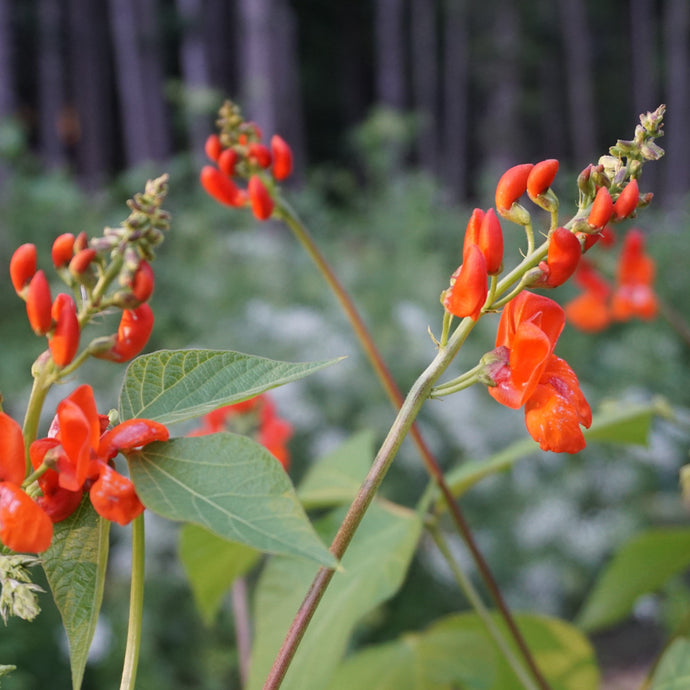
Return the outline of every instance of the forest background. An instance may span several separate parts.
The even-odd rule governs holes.
[[[30,240],[47,249],[55,235],[118,223],[127,214],[123,202],[151,176],[170,170],[173,229],[157,261],[156,326],[150,347],[227,347],[281,359],[318,359],[349,354],[348,363],[316,380],[277,391],[276,400],[298,432],[292,444],[294,476],[356,429],[384,432],[392,415],[335,306],[298,250],[277,228],[256,228],[249,216],[218,208],[197,188],[204,141],[223,98],[231,97],[267,132],[279,132],[292,145],[298,170],[290,187],[297,206],[361,306],[402,387],[413,380],[434,347],[425,332],[450,274],[459,262],[463,228],[473,205],[488,207],[498,173],[517,162],[560,158],[559,193],[563,205],[576,202],[575,174],[620,138],[629,138],[640,113],[667,103],[665,158],[645,167],[641,188],[655,193],[653,207],[642,219],[650,251],[659,264],[659,295],[684,318],[690,317],[685,269],[690,252],[688,201],[690,177],[690,4],[685,0],[529,0],[358,0],[343,3],[299,0],[0,0],[0,260],[6,263],[16,245]],[[674,405],[675,422],[656,422],[649,447],[624,450],[594,444],[575,458],[537,454],[513,473],[487,480],[466,497],[468,516],[511,604],[572,618],[598,569],[624,540],[645,526],[688,523],[678,488],[678,469],[687,459],[688,405],[688,345],[663,318],[652,324],[626,324],[594,336],[569,332],[561,354],[572,364],[594,404],[611,397],[642,401],[661,394]],[[236,673],[230,602],[213,628],[204,627],[195,615],[184,575],[173,563],[175,536],[152,521],[150,575],[157,583],[147,591],[149,647],[142,652],[141,687],[230,688]],[[439,403],[422,420],[443,462],[483,458],[524,434],[519,417],[497,409],[480,390]],[[648,665],[668,627],[690,609],[690,593],[681,577],[662,594],[640,601],[634,620],[596,641],[606,668]],[[464,604],[429,547],[432,565],[415,563],[403,593],[362,627],[357,642],[384,640]],[[14,622],[0,637],[0,663],[17,663],[21,670],[3,682],[9,690],[39,688],[68,675],[66,654],[53,650],[59,634],[58,615],[45,596],[39,625]],[[30,383],[27,371],[39,351],[15,295],[7,288],[0,296],[3,355],[0,383],[8,412],[22,413]],[[107,587],[103,619],[83,687],[111,687],[122,656],[126,566]],[[402,502],[422,475],[413,451],[404,452],[384,490]],[[87,375],[108,407],[116,399],[120,374],[94,367]],[[126,532],[114,536],[126,560]],[[36,665],[35,645],[47,650]],[[488,327],[483,351],[493,346]]]

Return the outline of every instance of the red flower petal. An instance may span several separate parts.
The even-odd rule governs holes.
[[[451,284],[443,299],[443,304],[446,310],[456,316],[462,318],[468,316],[474,320],[478,319],[488,293],[486,260],[480,248],[475,244],[471,244],[464,250],[463,263],[456,271],[451,278]]]
[[[0,539],[7,548],[17,552],[29,552],[36,553],[44,551],[50,546],[53,532],[53,525],[47,514],[22,490],[17,485],[7,482],[0,482]]]
[[[530,435],[539,443],[541,449],[556,452],[577,453],[585,447],[585,441],[580,425],[587,427],[591,425],[592,417],[591,410],[579,387],[576,375],[565,361],[555,356],[552,356],[534,393],[525,404],[525,422]]]
[[[126,525],[143,512],[145,508],[137,496],[134,486],[131,481],[107,465],[103,464],[98,478],[91,487],[89,494],[92,504],[97,513],[106,519],[122,525]]]
[[[123,422],[103,434],[98,445],[98,456],[102,459],[110,459],[121,451],[127,452],[143,446],[154,441],[166,441],[169,437],[169,431],[163,424],[147,419],[132,419]]]
[[[19,424],[4,412],[0,412],[0,480],[20,485],[26,476],[26,466],[24,442],[22,430]]]

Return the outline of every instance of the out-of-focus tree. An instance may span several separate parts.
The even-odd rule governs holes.
[[[572,144],[571,153],[577,152],[578,157],[588,160],[597,150],[598,119],[594,97],[594,83],[592,63],[592,41],[588,24],[586,3],[569,0],[558,0],[566,79],[567,100],[569,117],[568,121]]]
[[[126,165],[131,166],[147,161],[164,159],[169,153],[167,120],[162,95],[163,82],[157,48],[155,4],[150,0],[110,0],[109,7],[114,52],[115,72],[119,98],[123,145]]]
[[[438,151],[439,129],[438,104],[438,77],[439,69],[437,53],[438,40],[436,26],[436,13],[437,9],[435,0],[411,0],[411,42],[413,109],[419,120],[417,136],[417,154],[420,165],[429,172],[438,174]]]
[[[75,121],[72,125],[76,142],[76,155],[80,177],[85,187],[96,188],[104,182],[108,172],[112,170],[111,159],[112,134],[115,123],[113,113],[115,108],[109,45],[107,30],[107,9],[103,3],[95,3],[90,0],[68,0],[68,37],[69,55],[68,70],[70,95],[73,100]]]
[[[690,103],[688,91],[690,84],[690,35],[690,4],[685,0],[666,0],[664,7],[664,44],[665,48],[666,98],[668,109],[666,132],[666,145],[665,178],[664,189],[666,200],[672,203],[682,194],[687,194],[690,183],[690,169],[688,165],[690,154],[690,137],[688,133],[688,121],[690,117]]]
[[[469,112],[469,36],[466,0],[445,0],[444,7],[443,60],[443,100],[444,106],[441,175],[453,199],[464,199],[467,191],[467,177],[469,150],[467,137]]]
[[[61,136],[60,125],[65,105],[64,75],[65,75],[64,53],[61,39],[63,10],[61,0],[40,0],[38,7],[39,37],[38,50],[38,86],[39,152],[43,163],[49,168],[62,168],[67,164],[63,136]]]
[[[404,31],[404,5],[403,0],[376,0],[375,11],[375,29],[374,33],[375,47],[375,98],[378,103],[399,110],[403,110],[407,107],[405,69],[405,49],[406,43]]]

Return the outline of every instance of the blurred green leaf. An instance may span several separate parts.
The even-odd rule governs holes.
[[[54,600],[62,618],[69,646],[73,690],[81,687],[82,680],[90,646],[94,635],[102,601],[108,554],[110,522],[100,517],[92,507],[87,497],[70,517],[55,524],[53,539],[50,547],[42,556],[42,562]]]
[[[361,687],[370,690],[452,690],[458,687],[468,690],[523,690],[523,686],[507,663],[497,651],[480,618],[474,612],[448,616],[436,622],[420,634],[406,634],[394,642],[356,652],[339,667],[328,690],[344,690]],[[599,676],[593,649],[581,632],[564,621],[537,615],[517,614],[516,621],[539,667],[553,690],[598,690]],[[502,627],[502,622],[498,616],[494,616],[496,624]]]
[[[690,686],[690,641],[686,638],[676,638],[664,653],[653,676],[650,690],[687,690]]]
[[[593,441],[628,444],[646,445],[653,416],[668,414],[668,405],[662,401],[657,400],[645,405],[637,405],[618,403],[608,403],[597,412],[590,429],[582,430],[587,442]],[[467,462],[447,473],[446,479],[454,496],[459,497],[486,476],[510,469],[517,461],[538,451],[538,444],[530,438],[516,442],[485,460]],[[444,502],[438,501],[438,508],[443,510]]]
[[[327,507],[349,502],[354,498],[371,465],[374,455],[374,433],[367,430],[354,435],[339,447],[312,466],[298,488],[298,495],[306,509]]]
[[[206,625],[211,625],[218,612],[224,596],[236,578],[245,574],[259,559],[260,553],[251,547],[221,538],[204,528],[193,524],[184,524],[180,530],[179,549],[180,559],[187,575],[197,607]]]
[[[141,450],[128,456],[130,474],[140,498],[147,507],[166,518],[201,525],[223,538],[243,543],[262,551],[300,556],[326,566],[336,566],[336,560],[317,536],[306,515],[282,466],[263,446],[244,436],[224,432],[199,437],[181,438],[150,444]]]
[[[282,690],[323,690],[342,655],[355,624],[367,613],[394,594],[402,583],[418,541],[421,529],[421,519],[416,513],[395,505],[376,501],[369,508],[341,564],[342,569],[336,572],[308,628],[282,685]],[[260,578],[256,595],[256,635],[253,649],[248,690],[261,688],[286,632],[315,575],[314,568],[307,562],[281,556],[270,560]],[[325,538],[334,534],[344,517],[344,508],[328,515],[317,524],[317,530]]]
[[[341,360],[304,363],[281,362],[231,351],[199,350],[163,350],[134,359],[127,368],[120,397],[119,410],[121,419],[146,418],[165,424],[170,424],[206,414],[216,408],[248,399],[270,389],[298,379]]]
[[[637,535],[621,548],[601,574],[578,616],[576,622],[580,627],[589,632],[610,626],[622,620],[628,615],[639,596],[659,589],[670,577],[687,569],[690,564],[690,529],[652,529]]]

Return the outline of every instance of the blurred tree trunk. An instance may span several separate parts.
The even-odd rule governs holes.
[[[520,145],[524,137],[521,126],[519,110],[520,82],[519,56],[521,45],[520,23],[517,7],[511,0],[500,0],[494,19],[491,34],[493,41],[493,59],[488,66],[489,72],[488,78],[489,90],[487,95],[482,130],[482,142],[489,171],[503,170],[519,162],[522,154]]]
[[[120,105],[120,116],[124,148],[125,166],[131,167],[154,158],[151,146],[150,124],[147,109],[148,94],[144,82],[145,68],[142,61],[137,0],[109,0],[110,23],[113,37],[114,57]]]
[[[85,187],[92,189],[101,185],[109,168],[113,134],[113,87],[108,56],[110,48],[107,33],[106,8],[101,4],[86,0],[68,0],[70,61],[68,72],[70,79],[70,89],[76,110],[75,136],[79,138],[76,143],[76,152],[79,174]]]
[[[398,110],[403,110],[406,104],[404,38],[404,9],[403,0],[376,0],[375,11],[375,64],[376,76],[375,85],[377,102]]]
[[[466,0],[445,0],[444,61],[443,87],[444,95],[444,120],[442,142],[442,167],[445,183],[454,199],[463,199],[467,196],[468,149],[467,141],[468,123],[468,108],[469,60]]]
[[[64,82],[63,84],[64,66],[61,38],[62,34],[61,27],[62,5],[61,0],[40,0],[39,6],[38,89],[39,137],[40,156],[47,168],[60,168],[66,165],[66,156],[59,130],[60,120],[65,103]]]
[[[558,0],[561,15],[560,22],[564,48],[569,112],[569,125],[572,136],[573,158],[578,161],[589,160],[597,152],[597,113],[595,109],[592,62],[592,42],[587,20],[585,3],[571,0]]]
[[[180,40],[180,60],[184,89],[183,97],[186,113],[186,121],[189,145],[195,160],[202,161],[204,144],[211,131],[211,120],[210,113],[205,112],[202,106],[206,100],[203,95],[210,87],[209,65],[206,53],[205,38],[203,32],[203,0],[176,0],[177,9],[182,29]]]
[[[228,0],[206,0],[204,4],[203,20],[204,24],[203,33],[206,38],[206,52],[208,65],[209,79],[214,88],[220,89],[224,98],[232,96],[237,82],[237,66],[239,51],[234,40],[228,40],[228,37],[233,35],[235,2],[228,2]]]
[[[272,70],[275,61],[272,42],[273,38],[272,21],[274,9],[274,0],[238,0],[238,34],[241,38],[240,83],[241,100],[243,112],[247,118],[258,123],[267,136],[276,131],[276,96]]]
[[[657,27],[657,22],[653,0],[631,0],[630,9],[630,43],[631,47],[630,56],[632,72],[632,96],[633,116],[654,110],[660,104],[655,67],[655,38]],[[649,165],[644,168],[644,183],[646,188],[655,188],[655,182],[658,178],[657,171],[658,165]]]
[[[157,9],[157,0],[137,0],[137,13],[139,29],[139,41],[140,59],[143,70],[143,82],[145,91],[150,154],[154,160],[161,161],[165,160],[171,155],[171,134],[165,94],[165,78],[162,61],[161,37],[159,30],[159,19]]]
[[[11,16],[11,0],[0,0],[0,121],[13,116],[16,108],[16,95],[14,89],[13,58]],[[7,174],[6,166],[0,158],[0,191],[2,190]]]
[[[292,181],[299,181],[304,175],[305,147],[301,88],[300,90],[296,21],[294,13],[287,0],[277,0],[273,13],[273,48],[274,60],[272,81],[276,108],[276,131],[291,145],[295,167]],[[274,131],[265,131],[267,141],[272,135]]]
[[[664,10],[664,36],[666,79],[666,101],[668,108],[665,147],[666,151],[664,197],[666,201],[673,203],[683,194],[687,194],[690,184],[690,169],[688,162],[690,155],[690,139],[688,133],[688,123],[690,116],[688,93],[690,82],[689,64],[690,56],[689,46],[690,6],[686,0],[666,0]]]
[[[419,162],[424,169],[431,173],[438,174],[439,127],[437,107],[438,97],[438,78],[437,48],[438,38],[436,28],[436,0],[412,0],[411,11],[412,55],[412,75],[414,110],[419,120],[417,132],[417,150]]]

